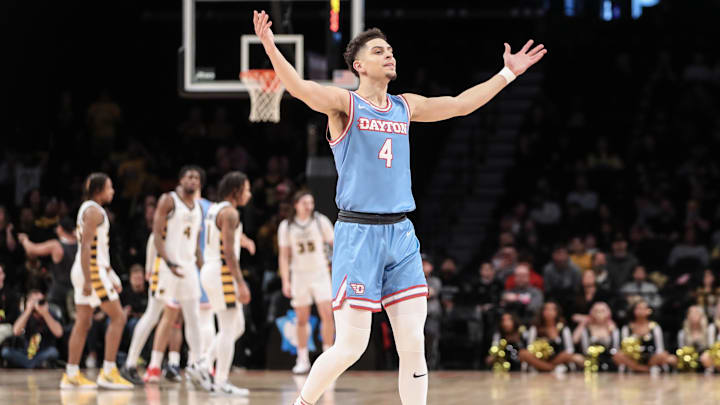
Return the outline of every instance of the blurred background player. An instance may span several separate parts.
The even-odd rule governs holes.
[[[172,327],[177,321],[181,308],[184,317],[185,333],[190,350],[190,356],[186,370],[194,383],[209,385],[209,376],[198,368],[197,361],[200,356],[199,305],[200,294],[198,276],[196,269],[197,263],[198,238],[202,215],[199,204],[195,203],[195,194],[201,186],[201,170],[195,166],[184,166],[179,173],[180,183],[175,190],[165,194],[160,198],[153,223],[154,245],[160,258],[157,289],[154,294],[165,305],[162,317],[155,334],[150,363],[143,378],[144,382],[157,382],[161,374],[162,361]],[[156,235],[165,235],[161,239]],[[173,374],[177,374],[177,370],[173,370]]]
[[[294,197],[294,211],[291,217],[281,222],[278,229],[279,269],[282,281],[282,291],[287,298],[291,298],[291,306],[295,309],[296,315],[297,347],[297,360],[292,372],[299,374],[306,373],[310,370],[308,342],[310,332],[309,323],[312,302],[315,301],[321,322],[321,333],[324,351],[333,345],[334,337],[334,324],[331,303],[331,283],[325,244],[333,245],[333,225],[327,217],[315,211],[314,196],[308,191],[299,191]]]
[[[98,386],[111,389],[132,389],[134,385],[121,376],[115,364],[117,352],[125,325],[126,317],[119,301],[120,281],[110,266],[109,243],[110,222],[103,205],[111,203],[115,191],[110,179],[105,173],[93,173],[87,179],[84,186],[86,200],[80,207],[77,218],[78,237],[80,244],[71,272],[71,278],[74,289],[74,297],[76,308],[76,318],[69,341],[68,363],[60,385],[61,388],[94,388]],[[110,322],[105,335],[105,349],[103,366],[97,378],[97,385],[85,378],[79,371],[79,363],[91,323],[94,308],[98,307],[109,316]]]
[[[210,359],[217,358],[214,382],[212,391],[223,394],[248,395],[248,390],[234,386],[228,380],[230,370],[234,356],[235,341],[244,334],[245,322],[242,305],[250,302],[250,291],[242,275],[239,264],[240,247],[243,228],[237,207],[246,205],[251,197],[250,184],[245,174],[236,171],[226,174],[221,180],[218,187],[219,202],[211,206],[205,220],[205,234],[206,242],[203,266],[201,272],[201,280],[209,299],[211,306],[217,317],[219,330],[203,360],[204,365],[208,366]]]
[[[422,269],[418,240],[406,213],[416,209],[411,187],[409,133],[410,121],[434,122],[469,114],[487,103],[518,75],[540,60],[546,52],[541,44],[530,50],[531,40],[517,54],[511,54],[509,45],[505,43],[504,68],[489,80],[473,87],[454,97],[425,97],[409,93],[391,97],[387,92],[389,82],[397,77],[393,50],[380,30],[372,29],[359,34],[348,45],[344,56],[349,69],[361,80],[356,92],[303,80],[276,47],[268,14],[254,12],[255,33],[261,41],[277,75],[290,94],[306,103],[309,107],[328,116],[329,143],[334,154],[338,176],[336,204],[340,210],[336,227],[332,279],[336,297],[333,301],[337,331],[336,344],[317,359],[295,405],[311,404],[317,401],[328,386],[362,355],[368,343],[372,319],[370,312],[387,307],[400,360],[399,393],[403,404],[422,405],[426,403],[428,381],[424,350],[423,329],[427,312],[427,286]]]

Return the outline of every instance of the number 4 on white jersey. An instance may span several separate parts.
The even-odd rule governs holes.
[[[391,168],[392,166],[393,155],[392,152],[392,138],[387,138],[385,142],[381,148],[378,155],[378,159],[386,160],[386,168]]]

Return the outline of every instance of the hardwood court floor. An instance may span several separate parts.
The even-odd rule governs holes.
[[[498,375],[487,372],[433,372],[431,376],[428,404],[437,405],[471,404],[494,405],[575,405],[646,404],[661,405],[692,404],[720,404],[720,377],[678,374],[655,377],[635,375],[602,374],[587,379],[581,372],[559,377],[551,374],[520,374]],[[288,372],[264,371],[234,372],[231,377],[234,383],[252,390],[249,399],[210,395],[183,384],[163,383],[159,386],[140,387],[128,392],[108,391],[62,391],[57,388],[62,371],[34,371],[0,370],[0,404],[43,405],[55,404],[72,405],[158,405],[162,404],[183,405],[290,405],[305,377],[294,377]],[[317,403],[324,405],[362,405],[401,404],[397,395],[396,373],[388,372],[349,372],[336,383],[334,391],[326,395]]]

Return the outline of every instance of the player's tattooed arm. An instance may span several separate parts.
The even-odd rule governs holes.
[[[239,302],[246,305],[250,300],[250,292],[240,270],[239,261],[234,251],[235,241],[235,231],[239,225],[239,214],[237,210],[233,208],[225,208],[220,213],[217,220],[221,231],[222,244],[226,247],[223,251],[224,258],[230,272],[237,284],[237,288],[236,295]]]
[[[470,114],[484,105],[496,96],[508,83],[504,76],[497,74],[488,80],[468,89],[456,96],[432,97],[425,97],[415,94],[403,94],[409,106],[411,121],[432,122]],[[547,52],[542,44],[530,49],[534,41],[529,40],[519,52],[512,54],[509,44],[505,43],[505,51],[503,55],[504,67],[508,69],[516,76],[523,74],[527,69],[542,59]]]
[[[347,90],[331,86],[324,86],[309,80],[304,80],[276,47],[274,41],[274,36],[271,29],[272,22],[264,11],[259,12],[253,11],[253,21],[256,35],[259,37],[276,73],[287,90],[292,96],[298,98],[314,110],[328,115],[341,114],[349,114],[350,100]]]
[[[174,208],[174,203],[172,198],[168,193],[164,193],[161,197],[154,215],[153,224],[154,242],[157,253],[164,261],[173,274],[181,278],[184,276],[180,272],[177,264],[169,260],[165,246],[165,239],[163,236],[166,232],[167,218]]]
[[[83,213],[83,226],[81,230],[81,239],[80,243],[81,255],[81,266],[84,278],[83,289],[83,296],[88,296],[92,293],[91,280],[91,274],[90,267],[92,244],[95,239],[97,232],[97,227],[103,223],[104,217],[98,208],[94,207],[90,207]]]

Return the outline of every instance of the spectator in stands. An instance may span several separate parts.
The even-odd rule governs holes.
[[[271,156],[267,164],[267,169],[264,176],[257,179],[253,185],[253,201],[252,205],[255,209],[256,214],[260,219],[259,223],[263,223],[273,215],[277,210],[282,199],[278,198],[279,190],[286,190],[285,193],[291,193],[294,186],[291,180],[283,174],[283,164],[281,156]]]
[[[541,275],[536,272],[532,267],[531,262],[532,262],[531,257],[523,257],[523,259],[517,263],[527,265],[530,271],[530,279],[529,284],[534,287],[541,291],[544,291],[544,281]],[[505,281],[504,286],[504,290],[510,290],[516,287],[516,280],[514,272]]]
[[[592,268],[592,254],[586,250],[585,246],[582,239],[578,236],[576,236],[571,239],[569,244],[570,258],[573,263],[581,270],[587,270]]]
[[[26,299],[24,309],[13,325],[13,334],[19,338],[19,347],[4,347],[1,352],[3,358],[11,364],[18,367],[29,369],[50,366],[50,362],[58,359],[59,353],[56,347],[56,340],[62,337],[63,329],[55,314],[52,314],[43,293],[38,290],[31,290]]]
[[[10,261],[15,251],[17,244],[13,232],[14,228],[10,220],[6,207],[0,205],[0,262],[7,263]]]
[[[442,305],[440,301],[440,293],[442,289],[442,283],[439,278],[432,274],[434,267],[431,260],[428,255],[424,254],[422,256],[423,271],[425,275],[428,286],[428,292],[427,319],[425,325],[425,342],[426,356],[429,369],[437,369],[439,362],[439,344],[441,333]]]
[[[683,242],[679,243],[672,249],[668,260],[668,264],[671,268],[676,266],[681,260],[695,260],[702,266],[707,266],[709,263],[709,253],[706,247],[702,245],[698,245],[696,239],[696,232],[694,226],[686,226]]]
[[[19,298],[11,288],[6,288],[5,281],[6,277],[3,265],[0,262],[0,345],[2,345],[5,340],[13,335],[13,325],[19,314],[19,305],[18,307]]]
[[[657,286],[651,282],[647,280],[647,273],[645,267],[641,265],[637,265],[632,274],[633,280],[628,282],[621,288],[620,292],[625,298],[628,304],[631,305],[640,300],[645,301],[651,308],[656,310],[660,308],[662,304],[662,299],[659,293]]]
[[[463,282],[458,272],[457,266],[454,259],[450,257],[446,257],[441,263],[440,274],[441,285],[440,298],[444,309],[446,313],[451,312],[454,308],[456,299],[458,299],[461,292]]]
[[[564,244],[558,244],[555,248],[552,255],[552,261],[545,266],[543,273],[546,295],[557,301],[563,309],[569,312],[576,292],[581,287],[581,272],[579,268],[572,263],[569,257],[567,249]]]
[[[543,226],[549,226],[558,224],[562,216],[562,211],[559,204],[550,197],[549,192],[542,192],[533,200],[533,207],[530,212],[529,216],[536,223]]]
[[[612,280],[610,276],[609,272],[607,268],[607,261],[605,253],[598,251],[592,255],[592,269],[595,274],[596,282],[597,286],[601,289],[608,291],[612,289]]]
[[[577,323],[580,323],[584,317],[588,314],[595,303],[599,302],[614,303],[610,295],[610,291],[602,289],[597,285],[595,273],[591,270],[587,270],[582,273],[582,285],[581,289],[576,295],[574,300],[572,320]]]
[[[679,222],[676,215],[675,210],[671,202],[668,198],[664,198],[660,201],[659,214],[650,220],[650,225],[653,232],[659,237],[671,240],[675,239],[679,225]]]
[[[686,206],[685,227],[692,227],[704,233],[709,231],[710,223],[706,219],[702,218],[701,210],[699,201],[695,199],[692,199],[687,202]]]
[[[481,265],[479,272],[479,277],[473,284],[471,294],[481,308],[482,311],[488,311],[492,309],[499,303],[503,289],[503,285],[495,277],[495,269],[491,262],[486,262]]]
[[[596,236],[592,233],[588,233],[583,240],[583,243],[585,248],[588,253],[593,254],[594,254],[599,251],[598,249]]]
[[[639,340],[642,353],[640,359],[636,360],[632,358],[625,353],[620,351],[615,354],[614,360],[618,366],[626,367],[631,370],[637,372],[649,372],[652,374],[656,374],[660,372],[661,368],[665,368],[676,363],[676,359],[665,350],[664,338],[662,329],[658,323],[650,320],[652,310],[644,300],[639,300],[630,308],[630,322],[621,328],[621,339],[625,339],[629,337],[633,337]]]
[[[517,250],[511,246],[503,247],[498,251],[493,259],[493,266],[495,270],[495,278],[504,284],[508,277],[510,277],[514,272],[517,265]]]
[[[530,277],[530,270],[528,264],[522,263],[515,268],[515,288],[505,292],[502,297],[502,304],[506,309],[515,313],[523,324],[529,324],[537,315],[543,303],[543,293],[538,289],[529,285]]]
[[[145,280],[145,271],[142,265],[138,264],[133,264],[130,268],[130,273],[129,280],[130,288],[124,288],[120,297],[127,320],[125,327],[125,337],[132,337],[133,332],[136,325],[145,311],[148,303],[148,299],[147,286]]]
[[[37,216],[35,221],[33,234],[36,242],[44,242],[56,237],[56,233],[55,231],[58,225],[60,219],[58,215],[60,206],[59,202],[56,197],[51,197],[45,202],[43,211],[42,211],[41,215]]]
[[[52,279],[47,298],[48,302],[53,305],[56,305],[63,315],[63,319],[68,319],[68,300],[73,290],[72,284],[70,278],[70,271],[76,255],[78,245],[75,233],[75,222],[67,216],[60,221],[55,230],[57,238],[40,243],[34,243],[30,241],[27,234],[19,234],[18,238],[28,255],[41,257],[50,256],[51,261],[50,268],[50,274]]]
[[[587,178],[581,175],[576,177],[576,185],[575,190],[571,191],[567,196],[566,201],[567,205],[573,204],[577,204],[582,211],[592,212],[598,209],[598,196],[595,191],[588,189]]]
[[[24,205],[20,210],[19,223],[18,228],[18,232],[26,233],[30,235],[34,232],[34,224],[35,218],[33,212],[31,208]]]
[[[715,309],[718,303],[720,303],[720,288],[718,285],[716,277],[713,271],[709,268],[704,270],[701,284],[693,293],[696,305],[698,306],[711,318],[715,318]]]
[[[628,248],[627,241],[622,233],[615,234],[615,236],[611,246],[611,252],[607,260],[607,267],[611,281],[612,289],[619,289],[629,280],[631,273],[638,264],[638,262],[634,255],[628,252]]]

